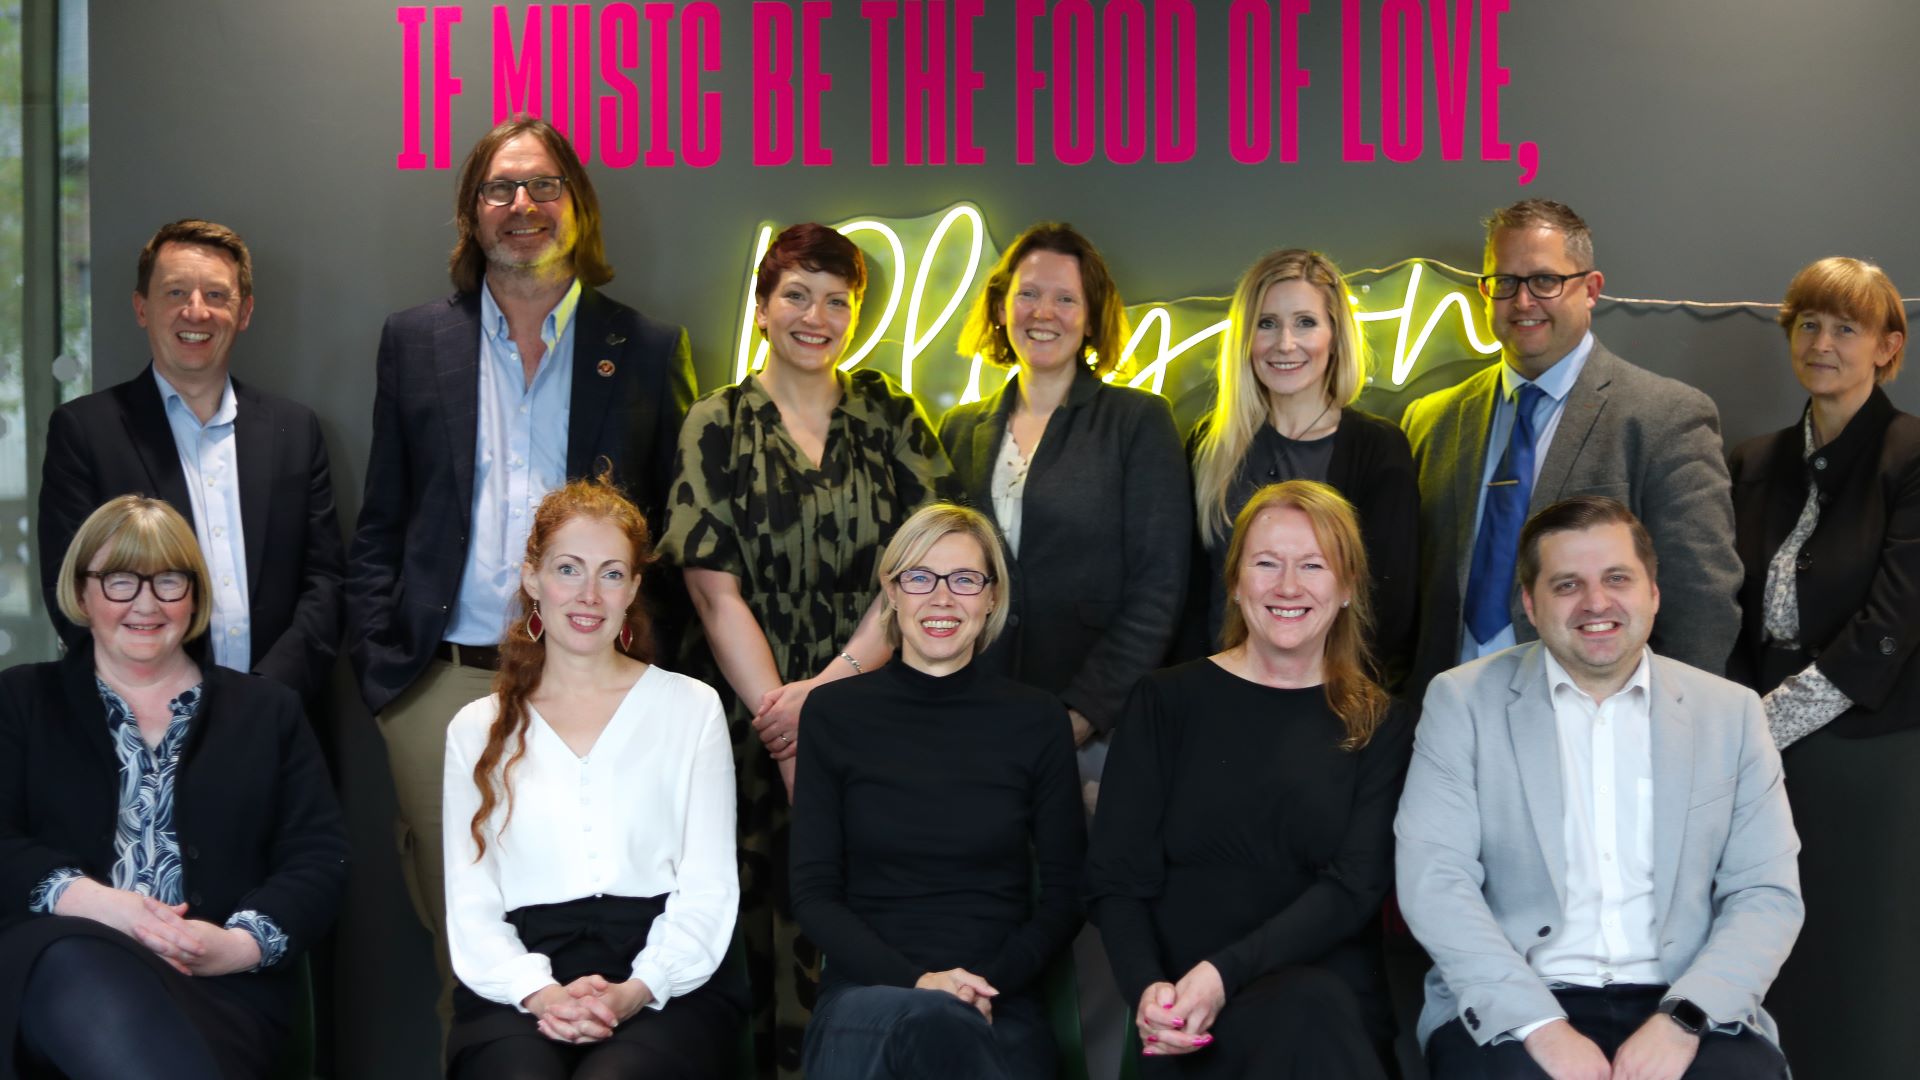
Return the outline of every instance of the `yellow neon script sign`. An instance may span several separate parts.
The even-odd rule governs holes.
[[[960,318],[1000,252],[978,207],[962,202],[936,213],[907,219],[857,218],[835,226],[862,248],[868,263],[869,284],[861,337],[839,366],[846,371],[866,363],[883,366],[935,416],[954,404],[979,399],[1007,376],[986,373],[977,353],[964,365],[955,353]],[[1348,276],[1349,297],[1371,358],[1369,393],[1398,394],[1417,383],[1422,392],[1456,381],[1497,351],[1473,285],[1440,263],[1411,258],[1383,269],[1358,271]],[[1227,327],[1228,300],[1220,297],[1193,297],[1129,305],[1132,330],[1114,379],[1170,397],[1184,422],[1200,414],[1210,398],[1219,339]],[[765,221],[756,228],[746,269],[733,371],[735,381],[765,364],[767,344],[755,333],[753,277],[777,226]],[[920,363],[927,355],[956,362]]]

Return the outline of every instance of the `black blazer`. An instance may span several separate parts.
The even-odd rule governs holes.
[[[290,938],[290,955],[313,944],[334,921],[346,884],[348,846],[344,825],[316,740],[306,724],[298,697],[277,682],[207,664],[200,713],[190,729],[175,780],[174,825],[180,844],[189,917],[221,924],[237,910],[258,910],[272,919]],[[90,640],[57,662],[16,666],[0,674],[0,929],[34,918],[26,908],[32,890],[57,868],[77,867],[99,882],[111,881],[121,771],[95,681],[94,656]]]
[[[350,655],[367,709],[377,714],[420,676],[441,641],[456,602],[471,529],[479,393],[480,297],[476,294],[457,294],[392,315],[383,328],[378,354],[372,444],[364,500],[350,552],[346,584]],[[603,458],[612,463],[614,481],[654,524],[660,522],[681,422],[695,393],[686,331],[658,322],[584,287],[576,314],[566,475],[572,478],[590,476]],[[659,606],[662,573],[648,574],[649,592]]]
[[[1104,383],[1083,369],[1058,412],[1051,418],[1028,472],[1022,505],[1021,553],[1007,552],[1011,576],[1011,611],[1005,632],[980,657],[981,664],[1056,695],[1104,733],[1111,730],[1135,681],[1161,664],[1173,638],[1184,600],[1193,523],[1190,483],[1182,445],[1167,400],[1149,392]],[[991,478],[1011,409],[1018,402],[1017,377],[988,399],[954,407],[941,420],[940,433],[965,500],[992,518]]]
[[[1920,501],[1920,418],[1899,411],[1878,387],[1840,435],[1806,461],[1801,424],[1741,443],[1730,456],[1738,549],[1745,572],[1740,601],[1744,619],[1728,675],[1764,694],[1817,660],[1820,671],[1855,703],[1830,728],[1846,738],[1878,735],[1920,725]],[[1806,502],[1809,482],[1817,487],[1822,503],[1818,525],[1800,552],[1796,585],[1800,614],[1800,650],[1769,647],[1763,642],[1764,588],[1769,562],[1791,532]]]
[[[253,389],[235,378],[235,442],[250,606],[252,670],[284,684],[311,701],[328,682],[341,635],[343,548],[331,485],[328,454],[315,414],[301,404]],[[56,600],[58,572],[70,542],[85,518],[110,498],[129,493],[164,499],[197,527],[161,393],[150,366],[133,379],[60,406],[50,418],[39,503],[38,538],[42,585],[49,616],[70,651],[91,640],[89,631],[66,620]]]

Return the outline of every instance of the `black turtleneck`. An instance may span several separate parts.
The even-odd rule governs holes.
[[[1069,723],[1059,699],[971,666],[949,676],[930,676],[896,661],[872,673],[814,689],[805,703],[791,827],[791,898],[795,919],[827,958],[827,978],[867,985],[911,986],[925,972],[965,967],[1007,994],[1025,989],[1071,938],[1082,920],[1078,884],[1084,847],[1084,826]]]

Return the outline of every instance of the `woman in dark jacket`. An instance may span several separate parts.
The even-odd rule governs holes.
[[[1920,943],[1904,899],[1920,889],[1920,849],[1903,827],[1920,815],[1920,606],[1920,419],[1897,410],[1881,388],[1901,366],[1907,322],[1900,294],[1878,266],[1837,256],[1815,262],[1795,276],[1780,309],[1795,374],[1811,398],[1796,424],[1742,444],[1730,455],[1739,552],[1745,568],[1742,634],[1728,674],[1761,692],[1775,740],[1780,745],[1796,829],[1802,841],[1801,878],[1806,908],[1805,928],[1765,1003],[1780,1023],[1790,1064],[1801,1080],[1904,1075],[1920,1057],[1920,1032],[1904,1009],[1920,959]]]
[[[1370,599],[1375,621],[1369,646],[1385,685],[1395,686],[1410,664],[1415,627],[1419,503],[1408,440],[1394,423],[1351,407],[1366,382],[1364,339],[1356,326],[1340,269],[1319,252],[1288,248],[1265,255],[1239,278],[1217,362],[1215,403],[1190,438],[1199,539],[1189,617],[1192,655],[1216,651],[1226,610],[1222,582],[1231,523],[1252,493],[1266,484],[1298,479],[1326,482],[1354,504],[1371,569]]]
[[[91,642],[57,662],[15,667],[0,678],[0,949],[0,1077],[24,1066],[80,1078],[262,1077],[275,1067],[289,1028],[298,956],[332,923],[345,885],[347,840],[322,759],[294,692],[270,681],[194,661],[182,648],[209,624],[207,573],[190,528],[174,509],[156,500],[124,495],[102,506],[83,523],[66,554],[56,589],[62,612],[91,631]]]
[[[1021,234],[1000,258],[961,332],[961,351],[1017,370],[1000,390],[980,401],[956,406],[941,419],[940,435],[967,501],[993,518],[1008,550],[1012,593],[1007,632],[982,655],[982,664],[1059,697],[1069,712],[1078,746],[1111,730],[1132,683],[1163,661],[1173,636],[1185,589],[1191,532],[1191,504],[1183,451],[1168,402],[1156,394],[1104,381],[1119,361],[1128,336],[1124,306],[1103,259],[1090,242],[1066,224],[1042,223]]]

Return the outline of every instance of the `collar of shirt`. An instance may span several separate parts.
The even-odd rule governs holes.
[[[1521,386],[1530,383],[1544,391],[1557,407],[1567,397],[1590,356],[1595,343],[1595,339],[1590,330],[1572,350],[1536,379],[1529,380],[1508,363],[1501,362],[1504,401],[1513,401]]]
[[[553,347],[572,320],[577,309],[581,293],[581,283],[575,278],[567,291],[542,322],[541,337],[547,351],[541,361],[541,369],[545,370],[547,357],[551,356]],[[483,277],[481,295],[481,328],[488,339],[497,344],[510,341],[509,322],[494,298],[489,284]]]
[[[181,394],[160,372],[156,365],[151,369],[163,400],[163,405],[170,424],[177,429],[182,422],[192,425],[190,431],[197,432],[232,424],[237,416],[237,402],[230,377],[225,380],[219,405],[212,417],[203,423]]]
[[[1577,685],[1551,652],[1543,647],[1543,652],[1551,694],[1557,699],[1563,689],[1572,692],[1597,709],[1608,701],[1635,690],[1639,690],[1642,702],[1650,700],[1650,651],[1643,647],[1639,662],[1627,681],[1615,694],[1604,700],[1596,700],[1584,690]]]

